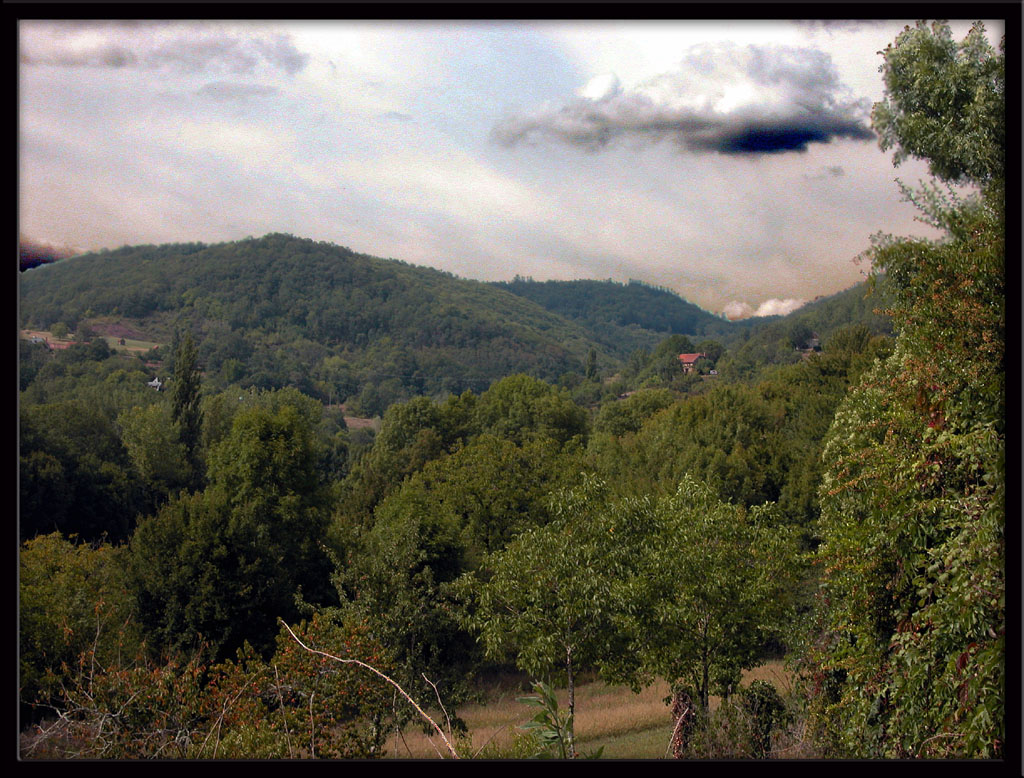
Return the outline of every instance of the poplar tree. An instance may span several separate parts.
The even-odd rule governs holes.
[[[202,431],[202,410],[200,406],[200,392],[201,378],[198,362],[198,351],[190,332],[186,332],[184,338],[178,342],[174,351],[174,376],[172,402],[172,418],[178,426],[180,443],[185,447],[186,456],[191,472],[191,485],[197,489],[202,483],[202,467],[200,459],[200,447]]]

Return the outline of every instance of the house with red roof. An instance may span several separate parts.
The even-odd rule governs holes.
[[[692,353],[680,354],[678,358],[679,358],[684,373],[689,373],[693,372],[697,361],[702,358],[706,358],[707,354],[702,352],[700,353]]]

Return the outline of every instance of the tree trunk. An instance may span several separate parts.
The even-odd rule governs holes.
[[[674,724],[672,743],[673,757],[677,759],[685,758],[688,742],[693,728],[696,722],[695,706],[689,690],[677,682],[673,687],[672,717]]]

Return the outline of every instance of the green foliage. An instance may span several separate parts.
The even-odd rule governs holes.
[[[67,401],[50,404],[26,405],[20,409],[19,525],[22,540],[55,531],[68,535],[76,534],[87,542],[105,538],[114,541],[125,540],[131,532],[136,512],[143,509],[144,503],[141,485],[130,467],[128,455],[111,420],[92,406],[81,401]]]
[[[755,680],[741,692],[741,704],[750,716],[752,749],[754,758],[765,759],[771,751],[771,736],[773,731],[785,723],[787,712],[785,703],[773,684],[762,680]]]
[[[19,390],[23,392],[32,382],[43,367],[48,364],[50,357],[49,351],[45,344],[39,343],[33,343],[27,340],[19,339],[19,361],[18,365],[19,377]]]
[[[201,464],[199,459],[202,425],[202,411],[200,403],[200,374],[197,360],[198,354],[191,332],[186,332],[185,337],[175,346],[173,359],[174,373],[172,393],[172,418],[178,429],[180,442],[184,448],[185,456],[191,471],[189,480],[193,486],[197,486],[202,482]]]
[[[532,687],[537,696],[519,697],[516,701],[540,709],[531,720],[522,725],[520,729],[529,732],[536,744],[536,751],[532,754],[533,758],[554,756],[563,759],[572,758],[576,755],[572,750],[572,738],[573,724],[571,712],[561,713],[553,689],[542,682],[536,682]]]
[[[729,699],[723,700],[717,709],[705,718],[695,722],[681,757],[689,759],[711,759],[722,760],[755,759],[763,760],[786,755],[781,744],[792,740],[791,728],[794,723],[794,713],[772,684],[758,679]]]
[[[355,463],[346,479],[340,486],[339,510],[342,522],[354,526],[366,526],[372,523],[373,510],[379,503],[400,486],[405,479],[422,468],[428,462],[446,453],[455,445],[469,437],[477,428],[475,417],[476,397],[468,391],[459,397],[449,396],[441,405],[426,398],[418,398],[391,406],[382,418],[380,432],[375,436],[371,450]]]
[[[554,517],[548,524],[521,534],[503,550],[487,560],[478,584],[475,614],[471,620],[491,658],[505,658],[511,651],[520,669],[537,676],[544,676],[569,664],[585,666],[598,658],[608,636],[603,593],[611,583],[598,573],[604,567],[596,555],[600,551],[587,535],[596,524],[592,520],[601,506],[600,497],[607,490],[603,483],[587,477],[574,489],[562,491],[553,497],[552,510]],[[467,588],[473,586],[472,580],[466,579]]]
[[[130,320],[135,327],[167,336],[179,327],[193,333],[210,388],[222,389],[232,384],[269,390],[291,386],[331,402],[358,398],[363,416],[381,415],[390,404],[416,396],[479,391],[501,377],[521,371],[550,380],[569,371],[581,371],[590,349],[597,350],[599,366],[611,362],[610,347],[596,341],[584,328],[525,299],[483,283],[458,279],[438,271],[357,254],[343,247],[273,233],[262,238],[215,245],[187,244],[129,247],[83,255],[69,262],[22,275],[20,292],[24,324],[50,317],[54,311],[66,319],[105,315]]]
[[[870,286],[862,283],[844,291],[807,304],[783,318],[750,319],[736,324],[746,324],[745,339],[731,342],[729,349],[716,361],[720,380],[757,380],[761,374],[775,366],[794,364],[802,357],[795,349],[805,347],[808,333],[814,333],[827,350],[829,339],[836,331],[845,327],[861,325],[868,328],[873,336],[892,334],[892,324],[885,312],[889,302],[889,289],[884,277],[879,277]]]
[[[640,687],[656,676],[696,689],[702,709],[707,712],[712,691],[728,695],[730,688],[738,688],[741,670],[759,665],[768,642],[779,635],[791,617],[793,587],[801,571],[794,532],[779,522],[774,506],[766,505],[747,510],[721,500],[708,486],[686,475],[675,494],[654,503],[646,501],[633,502],[633,510],[620,513],[622,525],[614,524],[607,531],[625,543],[622,530],[629,532],[627,570],[615,572],[614,627],[629,638],[628,648],[605,666],[608,674]]]
[[[190,758],[204,758],[213,754],[225,758],[303,758],[336,759],[381,757],[393,708],[393,689],[369,670],[303,650],[283,628],[279,633],[273,658],[263,663],[250,652],[240,651],[237,659],[216,667],[207,690],[211,698],[205,709],[216,713],[217,703],[231,705],[219,726],[219,743],[209,740],[191,751]],[[375,642],[364,625],[334,618],[327,614],[316,614],[295,629],[298,637],[310,647],[343,659],[357,659],[386,674],[392,673],[380,644]]]
[[[874,238],[870,283],[807,305],[789,316],[732,324],[711,316],[662,289],[596,282],[481,284],[284,235],[227,244],[129,247],[80,257],[22,276],[23,324],[78,329],[80,343],[56,353],[20,343],[19,477],[21,698],[61,713],[29,755],[105,757],[378,756],[392,696],[352,668],[304,653],[277,626],[341,599],[340,609],[319,612],[300,632],[320,648],[380,665],[418,696],[434,697],[424,674],[457,704],[484,657],[545,677],[565,671],[571,698],[563,714],[547,685],[536,686],[534,730],[549,753],[573,756],[574,677],[583,667],[638,686],[658,676],[696,691],[705,715],[690,740],[690,756],[766,757],[789,721],[775,688],[755,682],[709,716],[709,696],[739,690],[739,674],[791,639],[784,626],[818,582],[803,575],[796,543],[818,551],[820,587],[804,664],[811,682],[809,723],[826,754],[845,757],[1001,757],[1005,751],[1005,370],[1004,65],[977,25],[959,45],[943,23],[906,29],[884,53],[886,96],[873,113],[883,149],[927,160],[937,178],[980,187],[970,198],[934,183],[903,192],[946,237],[939,241]],[[171,372],[171,398],[145,388],[152,373],[88,332],[97,315],[131,320],[160,340],[185,330],[173,347],[144,355]],[[379,434],[353,443],[340,408],[326,403],[381,418]],[[702,351],[718,377],[683,376],[677,356]],[[53,530],[89,541],[128,541],[129,547],[76,545]]]
[[[948,23],[942,22],[926,23],[920,20],[914,28],[907,27],[882,53],[886,62],[881,66],[886,90],[885,98],[874,106],[872,120],[883,150],[896,149],[893,159],[895,166],[910,156],[928,161],[930,173],[938,178],[955,182],[967,180],[982,183],[1002,177],[1005,163],[1005,69],[1002,44],[998,55],[986,38],[983,24],[976,22],[962,43],[954,42]]]
[[[649,389],[639,391],[629,397],[602,405],[594,425],[595,432],[606,432],[618,437],[639,431],[643,424],[656,413],[672,405],[676,400],[676,396],[668,389]]]
[[[877,110],[887,142],[900,144],[900,155],[927,156],[936,175],[984,185],[980,199],[944,202],[936,197],[922,203],[926,217],[947,230],[944,241],[877,239],[871,259],[885,275],[894,295],[892,315],[900,331],[892,356],[869,372],[838,410],[825,447],[826,474],[821,487],[821,586],[816,637],[806,657],[812,672],[812,725],[833,756],[978,758],[1002,756],[1004,750],[1005,554],[1005,281],[1004,204],[992,146],[1002,135],[1002,57],[995,58],[976,27],[960,47],[951,43],[946,25],[917,26],[886,52],[887,103]],[[917,112],[927,110],[941,119],[945,139]],[[967,93],[973,106],[961,115]],[[888,114],[893,104],[907,115]],[[962,123],[980,123],[975,133]]]
[[[544,308],[581,324],[587,328],[589,336],[621,358],[640,348],[650,348],[667,334],[713,334],[728,327],[728,323],[679,297],[675,292],[634,281],[624,284],[607,281],[578,280],[536,282],[518,277],[511,282],[501,282],[494,285],[537,303]]]
[[[133,602],[126,589],[122,567],[124,549],[104,544],[96,546],[76,544],[57,533],[35,537],[24,543],[19,554],[19,622],[20,698],[23,704],[49,706],[63,685],[69,683],[81,655],[87,654],[103,666],[115,665],[123,656],[135,654],[141,637],[132,621]]]
[[[173,656],[158,665],[144,657],[124,657],[121,662],[100,664],[92,652],[83,652],[53,705],[61,716],[39,727],[22,748],[21,758],[152,759],[196,759],[367,758],[380,757],[393,701],[392,691],[381,679],[364,669],[303,650],[282,628],[272,657],[264,662],[246,645],[232,659],[211,666],[197,653],[186,658]],[[361,625],[317,616],[295,629],[305,644],[344,659],[357,659],[387,673],[381,650]]]
[[[423,489],[427,501],[426,510],[435,515],[449,515],[461,530],[468,568],[475,568],[486,554],[499,551],[524,530],[547,523],[550,517],[547,497],[570,477],[575,460],[574,451],[561,449],[554,440],[540,438],[520,446],[489,434],[474,437],[471,442],[447,457],[428,463],[420,474],[412,477],[402,490]]]
[[[317,475],[311,423],[289,404],[274,412],[261,406],[241,410],[234,416],[230,434],[209,453],[209,485],[204,491],[172,500],[157,516],[142,522],[131,540],[132,583],[139,603],[140,617],[157,647],[180,649],[195,645],[201,635],[219,657],[232,654],[246,639],[265,652],[276,631],[276,617],[293,617],[297,612],[295,597],[300,593],[313,602],[330,601],[329,562],[322,546],[327,521],[325,495]]]
[[[749,506],[778,499],[784,471],[784,457],[788,452],[778,443],[783,416],[778,402],[765,397],[755,389],[734,385],[727,385],[687,401],[677,403],[654,417],[639,431],[633,444],[637,454],[634,471],[647,477],[652,487],[658,485],[666,490],[674,488],[686,473],[719,484],[725,496]]]
[[[563,725],[566,754],[574,755],[572,720],[575,713],[575,673],[605,658],[616,640],[610,619],[610,591],[613,584],[608,572],[607,544],[597,541],[601,532],[597,518],[606,486],[593,477],[583,477],[576,487],[557,493],[552,499],[553,519],[547,525],[522,533],[503,550],[487,560],[479,578],[466,577],[459,583],[462,596],[472,598],[471,610],[464,620],[479,636],[488,657],[501,660],[513,655],[519,668],[537,677],[564,670],[569,690],[568,713]]]
[[[363,533],[349,533],[347,563],[339,575],[339,586],[387,646],[394,646],[394,659],[410,689],[422,687],[422,674],[445,684],[447,699],[457,699],[463,679],[479,660],[471,640],[458,621],[459,607],[446,585],[468,570],[477,570],[488,553],[499,551],[518,534],[549,521],[547,497],[568,475],[574,455],[550,438],[538,437],[520,446],[488,433],[455,442],[451,453],[427,460],[375,506],[371,522]],[[475,406],[468,395],[442,406],[415,401],[389,411],[386,418],[388,434],[379,436],[370,459],[380,467],[390,446],[400,446],[394,453],[415,449],[427,431],[440,446],[451,433],[463,428],[464,410]],[[335,517],[335,534],[344,536],[350,520],[343,514]],[[438,425],[426,427],[411,435],[418,424]],[[406,416],[407,425],[398,424]]]
[[[724,497],[747,506],[776,501],[786,520],[804,528],[806,545],[813,544],[810,529],[818,514],[817,491],[821,470],[821,445],[837,406],[850,383],[877,358],[887,353],[887,339],[875,336],[862,351],[845,350],[816,354],[795,364],[765,370],[758,385],[710,382],[704,393],[674,401],[671,392],[647,390],[602,406],[588,450],[589,462],[622,494],[670,493],[686,473],[715,484]]]
[[[564,444],[576,436],[584,440],[587,432],[587,421],[585,412],[575,404],[564,390],[559,390],[538,379],[520,374],[505,378],[497,382],[481,395],[475,412],[478,425],[498,436],[518,443],[544,436]]]
[[[827,475],[822,487],[822,533],[825,540],[819,552],[825,574],[820,611],[826,633],[814,654],[821,683],[828,674],[840,679],[838,689],[819,698],[821,720],[830,722],[827,736],[839,754],[913,756],[993,756],[1001,749],[1002,692],[1005,610],[1003,570],[1004,485],[1002,475],[1002,438],[991,424],[965,424],[945,406],[940,420],[917,406],[914,367],[900,348],[841,408],[826,448]]]
[[[172,412],[166,403],[156,403],[148,406],[136,406],[120,414],[117,420],[121,438],[133,467],[151,494],[149,504],[154,509],[171,495],[188,485],[192,471],[187,460],[187,452],[181,441],[177,424],[172,417]]]

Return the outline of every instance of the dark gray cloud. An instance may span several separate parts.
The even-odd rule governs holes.
[[[592,150],[600,149],[617,139],[670,140],[689,152],[734,155],[754,155],[805,151],[811,143],[827,143],[838,138],[866,141],[875,137],[867,125],[869,102],[848,97],[828,54],[812,49],[771,46],[739,46],[718,44],[695,47],[684,56],[679,71],[663,74],[627,92],[604,76],[596,87],[589,85],[579,95],[559,105],[547,105],[533,111],[510,116],[493,128],[492,139],[506,146],[547,138]]]
[[[262,64],[293,75],[305,67],[310,57],[296,48],[290,36],[282,33],[240,32],[225,29],[168,24],[147,24],[132,28],[102,24],[97,25],[54,23],[48,29],[49,35],[33,41],[30,47],[23,46],[20,57],[23,64],[71,67],[167,69],[189,72],[223,72],[238,75],[252,73]]]

